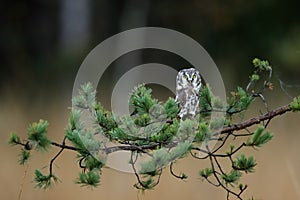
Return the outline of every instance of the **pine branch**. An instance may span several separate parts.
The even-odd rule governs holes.
[[[214,134],[223,133],[227,133],[244,129],[253,125],[258,124],[266,120],[270,120],[277,116],[281,115],[287,112],[292,111],[292,108],[289,106],[291,105],[286,105],[270,111],[264,114],[257,117],[255,117],[240,123],[231,125],[232,126],[222,128],[218,133],[214,133]]]
[[[164,103],[152,97],[151,90],[142,85],[134,89],[129,102],[133,109],[132,116],[115,116],[112,112],[106,111],[100,103],[96,101],[95,92],[90,83],[83,85],[78,96],[72,99],[74,105],[72,109],[69,122],[62,142],[58,143],[48,139],[47,134],[48,122],[43,120],[30,124],[28,131],[28,139],[22,140],[19,136],[12,132],[9,139],[9,144],[22,146],[19,163],[25,164],[31,156],[31,150],[46,151],[52,146],[58,147],[59,151],[50,161],[49,174],[45,175],[37,169],[35,173],[35,181],[37,187],[46,189],[58,180],[53,171],[53,164],[64,150],[71,150],[77,153],[79,167],[82,171],[75,182],[83,186],[95,187],[99,185],[100,181],[101,170],[109,154],[120,151],[127,151],[131,152],[130,163],[138,183],[134,185],[137,189],[146,190],[152,189],[159,184],[163,169],[169,165],[170,174],[179,179],[186,179],[187,177],[184,173],[178,174],[173,171],[173,166],[175,162],[190,153],[194,159],[209,159],[210,167],[199,171],[200,176],[213,186],[223,188],[227,194],[227,199],[233,197],[242,200],[241,194],[246,190],[247,185],[239,184],[242,174],[254,172],[257,163],[253,157],[237,153],[248,147],[259,148],[271,140],[273,136],[266,128],[273,118],[289,112],[300,112],[300,96],[296,97],[290,104],[270,110],[266,99],[262,93],[267,89],[272,89],[271,77],[272,69],[268,61],[253,59],[255,69],[245,90],[239,86],[233,93],[228,102],[224,104],[218,97],[214,96],[208,85],[203,87],[199,95],[199,113],[193,118],[180,119],[178,115],[180,109],[175,99],[170,98]],[[264,103],[267,112],[239,123],[231,124],[232,116],[237,114],[241,115],[247,110],[256,97]],[[81,120],[83,111],[89,112],[95,126],[89,130]],[[243,142],[231,142],[228,151],[224,152],[230,138],[234,139],[238,137],[243,138]],[[143,154],[151,158],[145,162],[140,163],[136,160]],[[212,112],[222,112],[226,116],[218,118],[212,118]],[[220,159],[228,159],[230,171],[226,169]],[[258,81],[264,81],[262,86],[256,91],[255,86]],[[247,128],[259,124],[253,133]],[[261,80],[260,78],[263,73],[267,73],[267,80]],[[212,140],[216,146],[210,150],[209,144]],[[107,141],[113,142],[118,145],[109,147]],[[137,163],[142,164],[138,172]],[[66,140],[72,144],[67,146]],[[238,132],[242,130],[247,133]],[[99,141],[96,136],[101,137]]]
[[[286,105],[273,110],[272,110],[267,113],[261,115],[244,121],[240,123],[234,124],[228,127],[225,127],[220,130],[216,133],[213,134],[215,135],[220,133],[223,134],[241,130],[252,126],[256,124],[258,124],[264,121],[272,119],[285,113],[288,112],[292,111],[292,110],[289,105]],[[162,144],[160,143],[154,143],[152,144],[139,146],[135,145],[123,145],[108,147],[104,151],[108,154],[119,151],[136,151],[144,153],[146,153],[146,150],[153,150],[160,146]],[[74,151],[78,151],[79,150],[75,147],[61,144],[55,142],[51,142],[52,145],[57,147],[66,149]],[[170,141],[169,145],[175,146],[177,144],[175,143],[171,143]]]
[[[66,145],[67,144],[62,144],[55,142],[51,142],[51,145],[58,147],[62,149],[66,149],[74,151],[78,151],[79,149],[75,147]]]

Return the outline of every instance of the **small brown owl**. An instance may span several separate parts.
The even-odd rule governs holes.
[[[200,73],[197,69],[193,68],[188,68],[190,69],[186,69],[180,70],[177,76],[176,81],[176,99],[175,99],[178,103],[180,108],[179,117],[182,118],[193,117],[197,114],[196,113],[199,103],[199,91],[201,87],[201,77]]]

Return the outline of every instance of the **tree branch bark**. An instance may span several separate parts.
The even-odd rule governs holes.
[[[231,125],[232,126],[222,128],[219,132],[220,133],[226,133],[241,130],[251,126],[255,124],[259,124],[261,122],[266,120],[270,120],[275,117],[283,114],[292,110],[289,105],[286,105],[270,111],[264,114],[257,117],[255,117],[240,123]]]
[[[222,128],[222,129],[215,133],[213,134],[223,134],[232,132],[244,129],[251,126],[255,124],[258,124],[266,120],[270,120],[275,117],[283,114],[292,110],[289,105],[286,105],[270,111],[257,117],[252,118],[240,123],[234,124],[230,126]],[[107,148],[103,150],[108,154],[119,151],[136,151],[140,152],[147,153],[147,150],[153,150],[157,148],[162,143],[154,143],[152,144],[140,146],[134,145],[121,145],[117,146],[107,147]],[[71,150],[76,151],[79,150],[75,147],[61,144],[54,142],[51,143],[51,144],[60,148],[68,149]],[[177,144],[170,144],[173,142],[167,144],[172,146]]]

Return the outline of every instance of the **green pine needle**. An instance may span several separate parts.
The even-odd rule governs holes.
[[[140,173],[145,174],[149,174],[153,175],[153,173],[162,168],[168,165],[170,161],[170,155],[166,148],[162,148],[157,150],[156,150],[150,160],[149,160],[145,162],[141,163],[141,168]]]
[[[79,176],[75,182],[76,183],[81,185],[82,186],[92,187],[97,187],[100,183],[100,179],[99,170],[93,170],[91,171],[79,173]]]
[[[51,146],[51,142],[47,137],[46,135],[48,126],[49,124],[47,121],[40,119],[39,122],[35,122],[31,124],[30,125],[28,129],[28,140],[37,145],[35,146],[37,150],[47,151],[50,147]]]
[[[79,131],[75,129],[76,130],[70,131],[72,130],[67,130],[66,134],[66,138],[77,148],[79,153],[84,155],[88,154],[87,146],[84,144],[83,139],[84,136],[80,133],[79,132]]]
[[[256,70],[261,71],[259,72],[264,71],[270,71],[271,69],[271,67],[268,61],[266,60],[261,60],[257,58],[254,58],[252,62]]]
[[[44,189],[48,189],[50,187],[59,180],[58,179],[58,178],[52,174],[51,176],[51,174],[47,176],[43,174],[38,170],[35,170],[35,176],[34,180],[36,183],[36,187]]]
[[[252,74],[251,78],[250,76],[251,81],[254,81],[255,82],[259,80],[260,78],[261,77],[257,74]]]
[[[96,169],[100,170],[105,164],[105,163],[101,161],[97,158],[96,158],[93,156],[87,156],[85,160],[85,167],[87,170],[88,168],[90,172],[91,171],[95,169]]]
[[[166,113],[167,114],[167,118],[172,118],[170,119],[176,118],[180,110],[177,103],[175,102],[174,98],[170,98],[165,102],[164,106],[163,106]]]
[[[129,100],[129,105],[133,107],[134,109],[133,113],[136,114],[142,114],[149,113],[151,107],[158,102],[157,100],[152,98],[152,90],[148,88],[145,87],[145,85],[138,85],[140,86],[136,87],[131,95],[130,102]]]
[[[239,155],[241,156],[237,156],[236,160],[234,162],[234,169],[244,171],[247,173],[252,172],[254,172],[254,168],[257,164],[253,157],[251,155],[248,159],[244,154]]]
[[[135,188],[140,189],[144,191],[144,190],[148,190],[153,189],[154,180],[153,179],[151,175],[149,178],[145,180],[141,180],[141,182],[137,184],[134,185]]]
[[[300,111],[300,96],[297,96],[297,98],[296,96],[290,104],[290,107],[294,113],[295,112]]]
[[[224,180],[226,185],[229,184],[232,186],[234,185],[232,184],[236,184],[238,180],[239,180],[242,175],[241,172],[240,172],[236,170],[232,170],[229,174],[222,174],[221,178]]]
[[[243,111],[248,109],[249,105],[253,102],[254,98],[250,95],[247,94],[243,89],[244,88],[238,87],[237,90],[238,91],[232,92],[232,96],[229,101],[227,111],[228,114],[231,115],[237,113],[239,113]]]
[[[254,133],[252,137],[253,138],[249,138],[246,144],[248,146],[253,146],[260,147],[262,146],[268,142],[273,138],[273,134],[272,136],[269,131],[267,131],[264,133],[262,132],[266,129],[263,126],[259,126],[255,132]]]
[[[15,132],[11,132],[10,135],[8,142],[10,145],[16,145],[21,143],[21,139],[20,138]]]
[[[186,141],[184,142],[182,142],[178,143],[176,147],[174,147],[170,153],[170,161],[175,161],[173,160],[179,159],[185,157],[185,156],[189,151],[191,148],[192,147],[190,142]]]
[[[206,179],[213,174],[213,170],[211,168],[207,168],[202,170],[201,171],[200,169],[199,174],[201,177]]]
[[[200,90],[199,99],[199,104],[201,111],[202,117],[209,116],[212,110],[212,101],[213,95],[209,86],[207,85]]]
[[[19,163],[21,165],[23,165],[27,163],[30,157],[30,151],[23,149],[22,149],[20,154]]]
[[[95,102],[96,91],[93,88],[91,83],[89,82],[80,86],[82,87],[80,88],[77,96],[72,99],[73,106],[75,106],[79,108],[84,109],[91,108]]]

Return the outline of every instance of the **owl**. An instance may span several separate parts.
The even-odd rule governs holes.
[[[201,77],[200,73],[197,69],[193,68],[188,68],[190,69],[184,69],[179,71],[176,80],[176,97],[175,99],[179,106],[180,110],[180,111],[178,115],[179,117],[184,119],[188,117],[193,117],[197,114],[196,113],[199,103],[199,91],[201,87],[202,83],[201,82]]]

